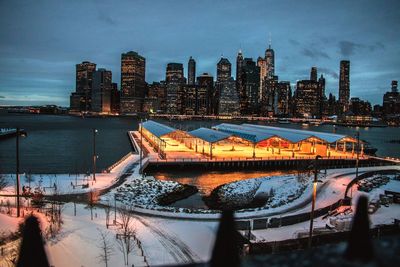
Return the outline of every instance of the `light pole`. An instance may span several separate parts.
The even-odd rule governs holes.
[[[315,170],[314,171],[313,191],[312,202],[312,209],[310,215],[310,225],[309,234],[308,247],[311,248],[312,243],[313,225],[314,213],[316,198],[316,192],[318,180],[318,168],[317,163],[319,158],[321,158],[320,154],[315,157],[314,166]]]
[[[358,177],[359,161],[360,144],[360,134],[358,130],[356,134],[357,140],[357,149],[356,166],[356,177],[355,180],[356,178],[356,182]],[[351,186],[350,189],[350,196],[352,199],[352,187],[354,186]]]
[[[20,180],[19,171],[20,173],[19,166],[19,138],[20,136],[24,137],[27,135],[23,132],[21,132],[19,127],[17,127],[16,132],[16,197],[17,213],[17,217],[20,217]]]
[[[96,152],[96,135],[98,131],[97,129],[93,128],[93,181],[96,181],[96,175],[95,177],[96,171],[96,161],[97,157]]]
[[[140,126],[140,151],[139,155],[140,159],[139,169],[139,173],[141,173],[142,169],[142,159],[143,153],[142,155],[143,147],[143,136],[142,132],[143,124],[142,126],[143,122],[143,119],[141,119]]]

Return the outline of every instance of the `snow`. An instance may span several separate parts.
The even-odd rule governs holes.
[[[222,186],[219,191],[219,196],[222,202],[231,202],[247,204],[251,202],[256,196],[268,198],[266,205],[257,209],[258,210],[276,208],[287,204],[301,197],[305,191],[306,188],[311,186],[309,177],[302,175],[298,177],[294,175],[283,175],[279,176],[263,177],[259,178],[236,181]],[[250,209],[246,209],[247,213]]]
[[[133,179],[130,183],[126,183],[122,186],[116,189],[116,195],[117,201],[119,201],[126,205],[130,206],[133,205],[146,208],[147,207],[153,207],[158,206],[157,198],[167,193],[170,193],[182,186],[178,182],[170,181],[161,181],[147,178],[141,179]]]
[[[116,182],[121,174],[126,171],[128,167],[139,159],[139,156],[134,154],[129,154],[129,156],[124,157],[118,164],[111,169],[109,173],[96,173],[96,181],[92,181],[92,175],[78,174],[30,174],[31,183],[30,183],[32,190],[35,188],[40,187],[44,195],[61,194],[70,194],[85,193],[94,190],[99,190],[107,188]],[[0,192],[3,194],[12,194],[14,193],[16,181],[15,174],[4,174],[8,182],[8,186]],[[27,174],[20,174],[20,188],[29,186]],[[82,185],[88,184],[88,188],[83,188]]]
[[[209,260],[213,246],[218,225],[219,213],[203,214],[184,213],[182,209],[171,211],[150,210],[145,208],[135,207],[132,215],[134,219],[133,224],[136,230],[136,237],[140,240],[147,262],[151,265],[173,265],[194,262],[204,262]],[[107,229],[105,223],[105,213],[102,208],[94,208],[94,220],[90,220],[90,211],[85,205],[77,204],[75,217],[73,203],[67,203],[62,210],[62,217],[63,223],[60,233],[54,238],[47,239],[46,246],[51,264],[58,267],[71,266],[94,266],[101,265],[98,258],[100,251],[98,245],[100,240],[99,230],[109,233],[110,243],[115,246],[114,253],[110,259],[109,266],[123,266],[123,257],[120,251],[116,249],[115,235],[117,230],[115,225]],[[300,189],[304,190],[300,197],[287,204],[263,210],[244,211],[236,213],[236,219],[243,218],[271,217],[311,211],[309,200],[312,188],[309,182],[298,182],[295,175],[258,178],[228,186],[235,192],[253,192],[257,194],[269,193],[271,188],[274,188],[276,200],[270,202],[276,204],[294,194]],[[354,169],[328,170],[327,178],[320,178],[324,182],[318,184],[317,202],[316,208],[332,204],[343,197],[346,186],[355,176]],[[131,194],[130,198],[138,197],[143,202],[153,206],[156,194],[145,196],[149,191],[145,191],[140,195],[126,190],[128,184],[135,184],[150,188],[157,187],[159,181],[154,180],[150,177],[142,177],[138,172],[138,165],[136,165],[123,185],[112,190],[101,198],[103,203],[113,199],[114,194],[123,188],[120,193],[124,195]],[[257,240],[276,241],[294,238],[299,234],[308,231],[309,221],[284,227],[252,231]],[[372,226],[391,222],[396,218],[400,220],[400,205],[392,204],[388,207],[382,206],[377,212],[371,215]],[[20,220],[0,213],[0,231],[15,231]],[[369,192],[369,196],[378,195],[384,190],[400,191],[400,181],[391,180],[386,184]],[[138,245],[130,255],[130,265],[138,266],[145,263]],[[315,219],[314,228],[324,228],[329,219],[320,218]],[[400,169],[400,167],[390,167],[360,168],[360,173],[371,170],[382,169]],[[177,185],[169,181],[167,186],[161,186],[160,190],[166,190]],[[356,200],[363,193],[353,189],[353,195]],[[110,219],[114,218],[113,210]],[[153,216],[145,216],[146,212]],[[301,188],[307,183],[306,189]]]
[[[136,235],[142,245],[146,259],[151,266],[156,265],[161,265],[188,263],[194,261],[199,262],[209,260],[217,229],[217,222],[206,222],[171,220],[133,215],[134,220],[133,223],[136,230]],[[93,221],[90,218],[90,211],[83,205],[76,205],[77,211],[77,216],[74,216],[72,203],[67,203],[63,210],[63,219],[64,223],[61,232],[56,239],[48,241],[46,246],[49,253],[50,263],[58,267],[71,266],[93,266],[101,265],[98,261],[98,257],[100,250],[97,246],[99,243],[99,230],[109,233],[111,244],[115,245],[114,252],[110,259],[109,266],[123,266],[123,257],[120,251],[116,249],[115,238],[116,227],[105,228],[105,213],[100,209],[95,209],[93,213],[97,214]],[[144,259],[137,255],[141,252],[136,249],[130,256],[130,265],[138,266]],[[111,212],[111,219],[115,214]]]
[[[1,224],[0,233],[0,237],[3,233],[3,235],[10,234],[11,232],[15,232],[18,230],[18,226],[22,221],[23,223],[23,218],[19,218],[15,217],[0,213],[0,226]]]

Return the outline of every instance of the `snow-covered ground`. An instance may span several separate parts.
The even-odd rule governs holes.
[[[262,210],[279,207],[285,205],[285,207],[289,207],[288,205],[296,199],[303,197],[305,191],[311,187],[310,179],[311,178],[304,174],[298,175],[287,175],[266,177],[237,181],[221,186],[221,187],[218,193],[221,200],[223,202],[229,203],[230,202],[246,204],[250,203],[255,197],[261,197],[269,199],[263,207],[257,208],[257,210]],[[249,212],[249,209],[245,210]]]
[[[256,230],[252,231],[258,241],[277,241],[296,238],[298,233],[306,233],[309,229],[309,221],[277,228],[271,228],[263,230]],[[384,175],[389,177],[390,181],[386,184],[376,188],[367,193],[366,192],[358,191],[354,185],[353,190],[353,200],[351,210],[355,211],[358,199],[362,195],[366,195],[370,201],[375,201],[379,199],[379,195],[384,193],[384,190],[388,190],[398,192],[400,192],[400,181],[393,179],[394,175]],[[392,224],[395,218],[396,219],[400,220],[400,204],[390,204],[388,208],[382,205],[374,214],[370,214],[371,227],[386,224]],[[314,228],[325,228],[326,224],[330,221],[330,217],[323,219],[320,217],[314,220]],[[326,194],[332,194],[333,189],[327,188],[321,195],[326,202],[329,198]],[[343,182],[348,182],[349,180],[344,181],[345,177],[339,177],[338,182],[331,184],[338,186]],[[352,218],[352,213],[348,217]],[[352,175],[348,178],[354,178]],[[317,197],[317,205],[319,201]],[[307,207],[303,210],[306,211]],[[372,177],[367,179],[373,179]]]
[[[88,176],[84,174],[33,174],[30,175],[26,174],[20,174],[20,188],[31,186],[32,191],[36,188],[40,188],[44,195],[63,194],[72,194],[83,193],[95,190],[100,190],[108,187],[115,183],[120,175],[126,171],[128,167],[139,159],[139,156],[135,154],[129,154],[129,156],[125,157],[122,161],[111,169],[109,173],[96,173],[96,181],[93,181],[92,174]],[[15,174],[3,174],[8,182],[8,186],[0,191],[0,194],[14,194],[15,192],[16,183]],[[87,185],[86,189],[84,185]],[[0,198],[1,199],[5,200],[4,198]],[[13,197],[11,200],[14,201]]]
[[[172,220],[132,215],[133,219],[132,224],[136,231],[135,235],[140,242],[145,256],[141,256],[141,251],[137,245],[129,256],[129,266],[145,266],[144,257],[150,266],[159,265],[169,265],[196,262],[208,261],[211,255],[212,246],[214,242],[217,226],[217,222],[204,222]],[[110,258],[109,266],[124,266],[123,255],[119,250],[116,240],[117,226],[111,226],[107,229],[105,223],[105,213],[103,209],[97,207],[93,211],[95,219],[91,220],[90,211],[85,205],[76,204],[76,217],[74,213],[74,206],[71,202],[64,206],[62,217],[63,222],[61,231],[56,238],[46,240],[46,248],[50,264],[59,267],[82,266],[100,266],[105,265],[99,261],[100,249],[100,231],[108,233],[109,243],[113,248],[113,252]],[[110,216],[114,220],[114,211],[112,210]],[[0,217],[2,223],[4,218]]]
[[[161,181],[149,178],[134,179],[129,183],[124,183],[124,185],[116,189],[116,196],[117,200],[128,206],[138,206],[144,208],[153,208],[158,206],[157,198],[162,195],[173,192],[182,186],[177,182],[173,181]]]

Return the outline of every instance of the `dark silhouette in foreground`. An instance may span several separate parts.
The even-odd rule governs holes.
[[[238,244],[239,244],[238,233],[236,229],[234,220],[233,211],[229,210],[224,210],[222,214],[215,242],[212,254],[212,258],[210,264],[213,267],[222,266],[226,266],[235,267],[240,266],[240,260]]]
[[[346,259],[351,260],[356,260],[364,262],[370,262],[374,257],[374,252],[372,240],[370,232],[369,220],[368,211],[368,198],[365,196],[360,196],[357,205],[356,212],[354,216],[353,221],[352,228],[349,236],[348,245],[344,255]]]
[[[48,267],[49,265],[46,253],[44,249],[44,244],[41,233],[38,220],[35,216],[31,216],[26,219],[23,229],[22,239],[19,256],[17,264],[17,267]]]

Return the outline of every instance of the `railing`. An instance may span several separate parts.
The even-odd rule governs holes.
[[[272,161],[287,160],[314,160],[316,156],[311,156],[298,158],[294,157],[286,156],[272,156],[270,157],[236,157],[212,158],[214,159],[206,158],[177,158],[155,159],[150,162],[232,162],[241,161],[245,162],[249,161],[253,162],[254,161],[269,161],[274,160]],[[353,157],[349,156],[332,156],[330,157],[324,157],[319,160],[357,160]],[[360,160],[368,159],[368,157],[360,157]]]
[[[130,152],[128,153],[119,160],[104,170],[105,172],[110,173],[112,170],[113,169],[122,162],[134,153]]]

